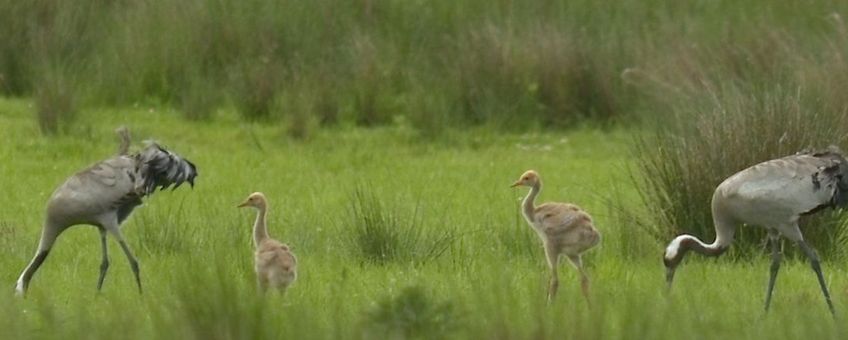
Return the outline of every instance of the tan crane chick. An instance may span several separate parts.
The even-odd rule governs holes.
[[[581,258],[581,254],[597,245],[601,240],[600,234],[593,225],[591,216],[575,204],[552,202],[535,206],[535,199],[541,190],[542,184],[540,177],[534,170],[528,170],[517,181],[513,183],[511,187],[522,186],[531,187],[530,191],[523,201],[521,211],[526,220],[541,238],[551,273],[548,294],[548,303],[552,302],[555,297],[558,287],[558,279],[557,268],[560,256],[565,255],[580,273],[582,291],[585,298],[589,301],[589,279],[583,266]]]
[[[266,220],[268,203],[263,193],[255,192],[237,207],[252,207],[258,210],[257,216],[253,230],[255,250],[255,269],[260,290],[264,293],[270,287],[279,289],[283,294],[288,286],[294,282],[297,276],[296,271],[297,263],[296,258],[287,245],[271,238],[268,233]]]

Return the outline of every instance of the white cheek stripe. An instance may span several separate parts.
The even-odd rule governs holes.
[[[665,251],[665,259],[671,260],[671,259],[675,258],[680,248],[681,243],[685,239],[693,239],[698,240],[689,235],[681,235],[672,240],[672,241],[667,247]]]

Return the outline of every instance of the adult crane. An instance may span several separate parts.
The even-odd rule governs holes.
[[[102,287],[109,265],[107,253],[107,233],[116,238],[129,261],[140,292],[141,286],[138,262],[125,241],[119,226],[141,202],[143,197],[151,195],[158,189],[175,188],[186,182],[193,186],[197,172],[194,164],[153,142],[149,142],[145,148],[134,154],[128,154],[129,136],[127,130],[122,128],[117,131],[122,140],[116,156],[97,163],[71,176],[53,192],[47,203],[46,215],[37,251],[18,279],[15,290],[17,295],[24,295],[34,274],[43,263],[60,234],[73,225],[86,224],[96,226],[100,231],[102,251],[102,259],[97,287],[98,292]]]
[[[803,215],[811,214],[828,207],[837,208],[845,207],[848,202],[848,163],[837,147],[831,146],[827,150],[818,152],[803,151],[797,154],[756,164],[733,175],[722,182],[714,192],[711,205],[716,237],[713,243],[707,244],[692,235],[680,235],[673,239],[666,249],[664,255],[667,284],[671,287],[676,268],[689,250],[709,256],[718,256],[725,252],[732,242],[737,225],[744,224],[767,228],[772,261],[764,309],[768,310],[781,261],[779,238],[782,236],[796,243],[810,261],[829,309],[833,314],[834,308],[820,266],[818,255],[805,241],[798,225],[799,218]]]

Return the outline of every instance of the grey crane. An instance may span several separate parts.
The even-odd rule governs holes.
[[[799,218],[803,215],[811,214],[828,207],[841,208],[848,204],[848,164],[838,148],[831,146],[827,150],[818,152],[804,151],[797,154],[756,164],[733,175],[722,182],[714,192],[711,205],[716,237],[713,243],[706,244],[694,236],[685,234],[675,237],[665,250],[664,257],[667,285],[671,287],[675,271],[686,253],[691,250],[709,256],[719,256],[730,246],[737,226],[741,224],[760,226],[767,229],[772,261],[764,308],[768,311],[781,260],[779,237],[782,236],[796,243],[809,260],[831,313],[834,309],[821,269],[818,255],[805,241],[798,225]]]
[[[107,233],[116,238],[128,259],[132,269],[140,292],[142,291],[138,262],[126,243],[120,228],[121,224],[142,201],[143,197],[153,194],[157,188],[162,190],[171,187],[175,189],[186,181],[193,187],[197,173],[195,165],[189,161],[167,150],[154,142],[149,142],[145,148],[134,154],[128,154],[128,148],[130,143],[128,130],[122,128],[117,131],[122,140],[117,155],[93,165],[73,175],[54,191],[47,203],[46,215],[37,251],[18,279],[15,290],[17,295],[24,295],[34,274],[43,263],[59,235],[68,228],[75,225],[86,224],[95,226],[99,229],[102,249],[102,259],[97,287],[98,292],[102,287],[109,265],[107,253]]]

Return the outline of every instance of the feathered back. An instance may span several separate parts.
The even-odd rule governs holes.
[[[133,156],[136,161],[136,173],[140,175],[136,187],[142,190],[144,195],[148,195],[154,192],[157,188],[165,189],[173,185],[174,190],[183,183],[188,182],[193,188],[194,180],[197,175],[196,167],[193,163],[165,149],[156,143],[152,141],[146,148],[140,151]]]

